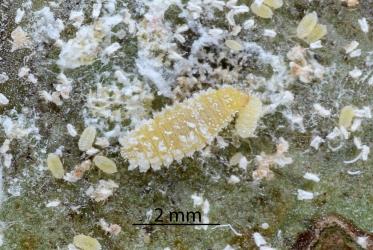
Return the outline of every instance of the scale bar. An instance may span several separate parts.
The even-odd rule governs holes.
[[[193,224],[189,223],[138,223],[136,224],[131,224],[134,226],[217,226],[221,224],[217,223],[211,223],[213,224],[206,223],[208,224],[204,223]]]

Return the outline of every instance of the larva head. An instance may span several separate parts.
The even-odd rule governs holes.
[[[217,91],[217,95],[224,103],[229,110],[236,110],[238,111],[247,104],[249,100],[249,96],[247,94],[232,87],[224,87],[218,90]]]

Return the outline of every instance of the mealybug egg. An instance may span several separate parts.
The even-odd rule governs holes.
[[[299,24],[298,23],[297,32],[297,37],[303,39],[309,35],[315,27],[318,21],[317,13],[316,12],[312,12],[303,17]]]
[[[93,160],[94,163],[99,169],[108,174],[112,174],[117,172],[117,167],[114,161],[104,156],[103,156],[97,155],[99,156],[95,156]]]
[[[258,4],[254,1],[250,7],[254,14],[260,17],[268,19],[272,18],[273,14],[273,12],[270,7],[262,3],[260,4]]]
[[[81,135],[78,144],[79,150],[84,151],[91,149],[95,139],[96,135],[96,131],[95,127],[90,126],[86,128],[85,129]]]
[[[64,175],[64,171],[62,163],[60,159],[56,154],[50,153],[47,158],[47,166],[50,171],[54,177],[58,179],[62,179]]]
[[[76,236],[75,236],[73,240],[73,244],[80,249],[85,250],[101,250],[102,248],[100,244],[96,239],[85,235],[81,234]]]
[[[339,126],[341,126],[347,129],[351,126],[353,119],[355,115],[354,109],[352,106],[348,105],[348,106],[343,107],[340,113],[339,120]]]

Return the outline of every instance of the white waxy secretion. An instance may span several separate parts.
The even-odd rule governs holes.
[[[349,76],[354,79],[358,79],[362,74],[362,72],[359,68],[355,67],[354,69],[349,72]]]
[[[297,191],[297,199],[300,200],[312,200],[314,197],[314,193],[307,191],[299,189]]]
[[[263,36],[274,38],[277,34],[274,30],[268,29],[264,29]]]
[[[17,9],[16,13],[15,22],[17,24],[21,22],[23,17],[25,13],[26,12],[22,9]]]
[[[344,47],[346,54],[348,54],[355,50],[359,46],[359,42],[358,42],[354,40],[355,41],[350,42],[348,45],[344,46]]]
[[[7,105],[9,102],[8,98],[4,95],[5,94],[0,93],[0,105]]]
[[[228,183],[231,184],[236,184],[240,182],[240,178],[239,177],[235,175],[231,175],[228,180]]]
[[[91,149],[95,139],[96,135],[96,128],[92,126],[90,126],[86,128],[85,129],[81,135],[78,144],[79,150],[84,151]]]
[[[319,176],[315,174],[307,172],[307,173],[304,174],[303,178],[306,178],[304,179],[310,180],[315,182],[319,182],[320,180]]]
[[[369,25],[366,18],[365,17],[363,18],[358,20],[358,22],[362,31],[365,33],[368,33],[369,31]]]
[[[72,124],[67,124],[67,130],[70,136],[74,137],[77,136],[77,132],[75,128]]]

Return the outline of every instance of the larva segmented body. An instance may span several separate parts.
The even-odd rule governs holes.
[[[190,156],[210,143],[227,124],[232,121],[234,115],[244,107],[249,102],[249,96],[242,92],[231,87],[224,87],[217,90],[210,90],[204,91],[183,102],[166,108],[161,112],[155,115],[153,119],[147,121],[119,140],[123,146],[121,152],[122,156],[129,160],[131,170],[139,166],[140,172],[145,172],[151,167],[155,170],[159,169],[161,165],[168,166],[175,160],[178,161],[186,156]]]

